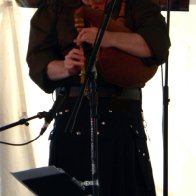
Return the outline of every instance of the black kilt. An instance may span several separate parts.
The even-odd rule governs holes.
[[[100,196],[156,196],[151,166],[146,140],[146,136],[143,124],[141,101],[109,98],[99,98],[98,103],[98,167],[100,187]],[[87,97],[84,97],[72,132],[68,131],[65,132],[65,128],[76,100],[76,98],[68,98],[62,110],[58,114],[55,120],[54,128],[50,135],[51,140],[50,149],[49,165],[54,165],[59,168],[61,168],[71,176],[82,182],[91,180],[91,157],[90,126],[89,101]],[[81,195],[90,195],[91,189],[87,188],[87,191],[82,191]],[[76,196],[81,194],[71,192],[63,195]]]

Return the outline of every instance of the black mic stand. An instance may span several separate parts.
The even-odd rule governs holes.
[[[168,196],[168,114],[169,96],[168,79],[168,58],[165,64],[165,83],[163,86],[163,196]],[[170,16],[170,11],[171,7],[170,0],[167,0],[167,26],[168,34],[169,34]]]
[[[87,63],[86,70],[85,79],[80,91],[80,93],[77,99],[70,117],[65,129],[65,132],[71,131],[72,133],[74,127],[75,119],[78,113],[82,100],[85,89],[88,89],[89,93],[90,117],[90,123],[91,139],[90,137],[91,143],[91,163],[92,191],[92,195],[95,196],[99,196],[100,194],[100,188],[98,170],[98,154],[97,150],[98,148],[97,127],[97,105],[98,105],[97,101],[96,82],[95,78],[96,78],[95,66],[97,54],[99,50],[100,46],[103,36],[108,24],[109,20],[110,19],[115,5],[118,0],[113,0],[109,6],[107,12],[108,13],[104,13],[103,20],[99,28],[97,35],[91,54]]]
[[[2,127],[0,127],[0,132],[5,130],[19,125],[23,125],[23,124],[27,126],[30,124],[27,122],[36,118],[39,118],[40,119],[47,116],[47,112],[40,112],[36,115],[28,118],[25,118],[21,119],[16,122],[6,125]]]

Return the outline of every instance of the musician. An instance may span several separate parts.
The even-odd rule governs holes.
[[[98,127],[97,131],[98,139],[98,167],[100,195],[105,196],[156,196],[152,170],[147,145],[143,122],[142,107],[142,94],[141,90],[145,85],[146,79],[144,82],[125,84],[123,87],[123,81],[118,81],[110,80],[113,75],[117,78],[126,73],[132,65],[137,71],[137,65],[133,65],[132,61],[128,62],[126,70],[121,69],[123,66],[117,55],[122,53],[128,56],[136,58],[143,63],[144,67],[150,70],[166,61],[169,53],[170,41],[164,17],[160,14],[160,9],[158,5],[149,0],[119,0],[113,11],[112,18],[131,31],[111,30],[108,28],[104,34],[100,49],[96,62],[96,80],[98,99]],[[80,108],[72,131],[68,130],[64,131],[80,91],[82,83],[81,78],[87,76],[81,75],[81,71],[84,70],[92,50],[96,35],[97,35],[98,27],[92,23],[90,19],[84,18],[84,23],[80,30],[77,26],[76,14],[81,6],[96,10],[101,10],[108,9],[109,5],[107,0],[87,0],[49,0],[43,2],[36,12],[31,21],[31,25],[27,57],[27,61],[30,71],[30,76],[35,83],[47,93],[59,92],[59,89],[66,88],[67,96],[66,100],[61,109],[57,114],[55,118],[54,128],[51,132],[50,137],[51,142],[50,147],[50,151],[49,164],[61,168],[80,181],[91,181],[91,157],[90,128],[89,99],[88,92],[84,94]],[[118,73],[105,73],[106,67],[112,67],[105,61],[101,61],[101,56],[108,49],[117,49],[115,55],[112,56],[106,55],[106,60],[113,60],[118,66]],[[71,193],[68,195],[75,195]]]

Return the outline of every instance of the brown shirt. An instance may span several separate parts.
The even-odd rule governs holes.
[[[27,62],[29,66],[30,76],[35,83],[46,92],[50,93],[58,87],[65,84],[77,85],[79,80],[77,77],[73,77],[58,81],[52,81],[47,78],[46,73],[46,68],[49,62],[56,59],[63,60],[64,58],[64,54],[69,50],[75,46],[72,41],[77,35],[77,31],[74,26],[74,16],[73,18],[74,11],[80,4],[59,6],[52,6],[46,3],[38,8],[31,21],[31,25],[27,57]],[[142,59],[147,66],[164,63],[167,59],[169,51],[170,43],[169,37],[164,17],[160,13],[160,7],[149,0],[127,0],[125,14],[125,25],[133,31],[139,33],[147,42],[153,53],[153,57],[151,58]]]

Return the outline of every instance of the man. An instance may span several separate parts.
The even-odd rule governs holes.
[[[65,130],[66,126],[81,88],[81,72],[85,67],[91,53],[86,51],[85,44],[93,46],[98,30],[97,26],[91,24],[86,25],[86,18],[84,18],[84,25],[79,31],[76,27],[76,22],[75,18],[76,14],[81,7],[99,10],[103,10],[108,9],[108,1],[104,0],[96,0],[92,3],[90,0],[74,1],[61,0],[57,1],[52,0],[43,3],[36,12],[31,21],[31,29],[27,56],[27,60],[30,70],[30,76],[46,93],[52,93],[62,87],[66,88],[68,96],[64,104],[55,119],[54,128],[50,136],[51,142],[49,164],[63,169],[80,181],[85,182],[91,182],[91,158],[90,127],[89,95],[84,94],[83,100],[72,131],[70,130]],[[96,130],[98,135],[98,157],[99,187],[100,195],[107,196],[156,196],[151,166],[146,141],[146,136],[144,130],[142,114],[142,103],[141,88],[146,84],[140,85],[121,86],[118,81],[112,82],[105,74],[106,64],[101,64],[100,56],[98,56],[97,67],[97,77],[96,81],[98,96],[98,130]],[[127,0],[125,1],[119,1],[115,8],[112,16],[115,21],[120,21],[129,31],[111,31],[108,29],[104,34],[100,47],[103,54],[105,49],[114,49],[124,54],[138,59],[143,63],[146,68],[150,69],[157,65],[164,63],[167,59],[170,42],[164,18],[160,13],[160,7],[149,0]],[[117,75],[120,77],[122,72],[127,72],[127,70],[123,70],[117,56],[106,56],[106,60],[114,59],[119,67]],[[131,62],[127,62],[128,65],[136,67]],[[88,191],[83,194],[91,194]],[[102,71],[99,70],[102,65]]]

